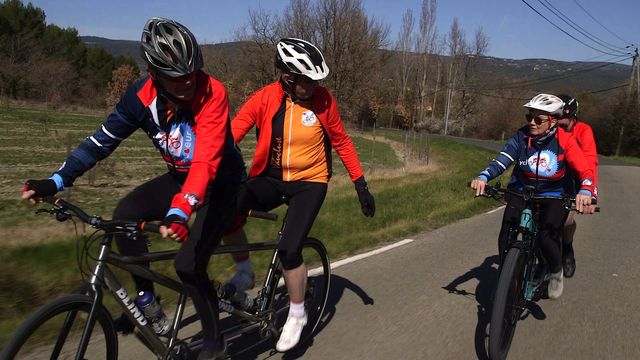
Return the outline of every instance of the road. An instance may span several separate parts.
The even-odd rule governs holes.
[[[434,231],[415,235],[412,242],[387,252],[340,267],[334,271],[326,318],[313,340],[291,354],[274,354],[267,343],[236,359],[471,359],[486,359],[486,337],[491,295],[497,279],[497,236],[502,210],[459,221]],[[565,281],[565,292],[559,300],[539,300],[532,314],[518,324],[509,359],[640,359],[640,342],[636,339],[640,329],[640,312],[636,309],[640,295],[638,263],[640,243],[634,224],[640,224],[640,211],[633,210],[640,198],[640,166],[602,165],[599,171],[602,212],[593,216],[579,216],[575,245],[577,268],[575,276]],[[122,358],[145,358],[144,354],[127,347],[124,343]],[[456,287],[456,293],[444,289]]]

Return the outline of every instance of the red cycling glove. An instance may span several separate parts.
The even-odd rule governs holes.
[[[181,243],[187,241],[189,237],[189,230],[187,222],[180,216],[174,214],[166,217],[161,223],[162,226],[166,226],[169,229],[175,234],[177,235],[177,241]]]

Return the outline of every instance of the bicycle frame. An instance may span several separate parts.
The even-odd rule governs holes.
[[[167,358],[174,347],[178,342],[178,333],[184,312],[187,298],[186,290],[182,283],[152,270],[143,264],[150,262],[173,260],[178,250],[151,252],[136,256],[124,256],[111,252],[111,234],[106,234],[100,245],[97,258],[88,285],[94,298],[94,303],[81,340],[81,347],[80,356],[84,356],[88,341],[88,337],[95,323],[96,312],[102,301],[103,294],[102,289],[103,285],[109,290],[118,304],[122,307],[123,311],[136,327],[138,338],[155,354],[161,358]],[[112,265],[128,272],[149,280],[173,290],[178,293],[179,297],[170,333],[169,341],[166,346],[160,338],[154,331],[150,323],[134,303],[132,298],[121,284],[117,277],[111,270],[108,265]],[[252,243],[244,245],[226,245],[218,246],[212,255],[248,251],[274,250],[264,283],[256,300],[258,307],[254,313],[237,309],[231,313],[246,320],[250,324],[240,324],[222,331],[222,335],[228,340],[259,328],[266,329],[270,326],[266,317],[266,312],[269,307],[270,295],[277,287],[279,278],[277,272],[279,261],[277,254],[278,241],[271,242]],[[201,346],[202,340],[197,340],[188,344],[189,350],[196,350]]]

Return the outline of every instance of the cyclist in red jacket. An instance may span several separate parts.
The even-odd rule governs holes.
[[[308,41],[286,37],[278,42],[275,60],[276,67],[281,71],[279,80],[256,91],[241,108],[231,123],[234,138],[238,144],[254,126],[257,130],[257,143],[250,171],[250,177],[240,194],[240,208],[267,211],[283,204],[283,195],[288,201],[289,211],[279,248],[279,256],[284,268],[284,276],[290,299],[290,305],[288,317],[276,346],[277,351],[287,351],[297,344],[307,319],[304,303],[307,273],[302,256],[302,242],[307,236],[324,200],[331,172],[331,149],[335,149],[355,185],[363,214],[371,218],[375,212],[374,198],[369,192],[355,148],[345,129],[334,97],[327,89],[317,84],[328,75],[329,70],[320,51]]]
[[[598,179],[597,174],[598,158],[594,136],[591,126],[578,119],[577,114],[579,105],[577,100],[569,95],[563,94],[557,96],[566,104],[564,104],[562,117],[558,120],[558,126],[563,129],[571,136],[575,138],[594,174],[594,194],[598,196]],[[564,225],[562,237],[563,239],[563,268],[565,277],[570,278],[575,274],[576,265],[573,244],[573,239],[576,229],[576,223],[574,217],[574,213],[570,212]],[[565,177],[565,193],[575,196],[577,187],[579,189],[579,180],[575,175]]]
[[[207,275],[207,266],[212,253],[235,214],[238,190],[244,177],[245,167],[239,150],[234,142],[229,119],[227,93],[222,83],[202,71],[203,61],[202,54],[194,36],[186,27],[172,20],[161,18],[151,18],[146,22],[141,39],[141,55],[148,65],[148,75],[128,88],[113,111],[99,129],[76,148],[58,170],[47,180],[27,180],[22,196],[33,203],[73,185],[74,181],[98,162],[111,154],[123,140],[139,129],[144,130],[167,164],[168,172],[144,183],[120,200],[113,214],[113,219],[128,220],[162,220],[161,234],[182,243],[174,261],[176,272],[185,285],[200,319],[203,345],[198,359],[216,359],[224,356],[225,345],[218,327],[218,304],[216,292]],[[146,241],[133,241],[123,236],[115,236],[117,245],[122,255],[136,255],[147,251]],[[137,291],[153,291],[153,282],[134,276]],[[123,333],[131,325],[126,316],[116,320],[116,325]],[[195,221],[189,230],[188,220],[197,209]]]

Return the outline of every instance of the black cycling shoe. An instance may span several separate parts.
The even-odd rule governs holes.
[[[573,252],[568,252],[563,258],[563,276],[567,278],[569,278],[573,277],[576,269],[576,265],[575,258]]]
[[[114,322],[114,327],[116,331],[124,335],[128,334],[133,332],[134,329],[134,325],[128,317],[123,313],[122,313],[119,318],[115,319]]]

